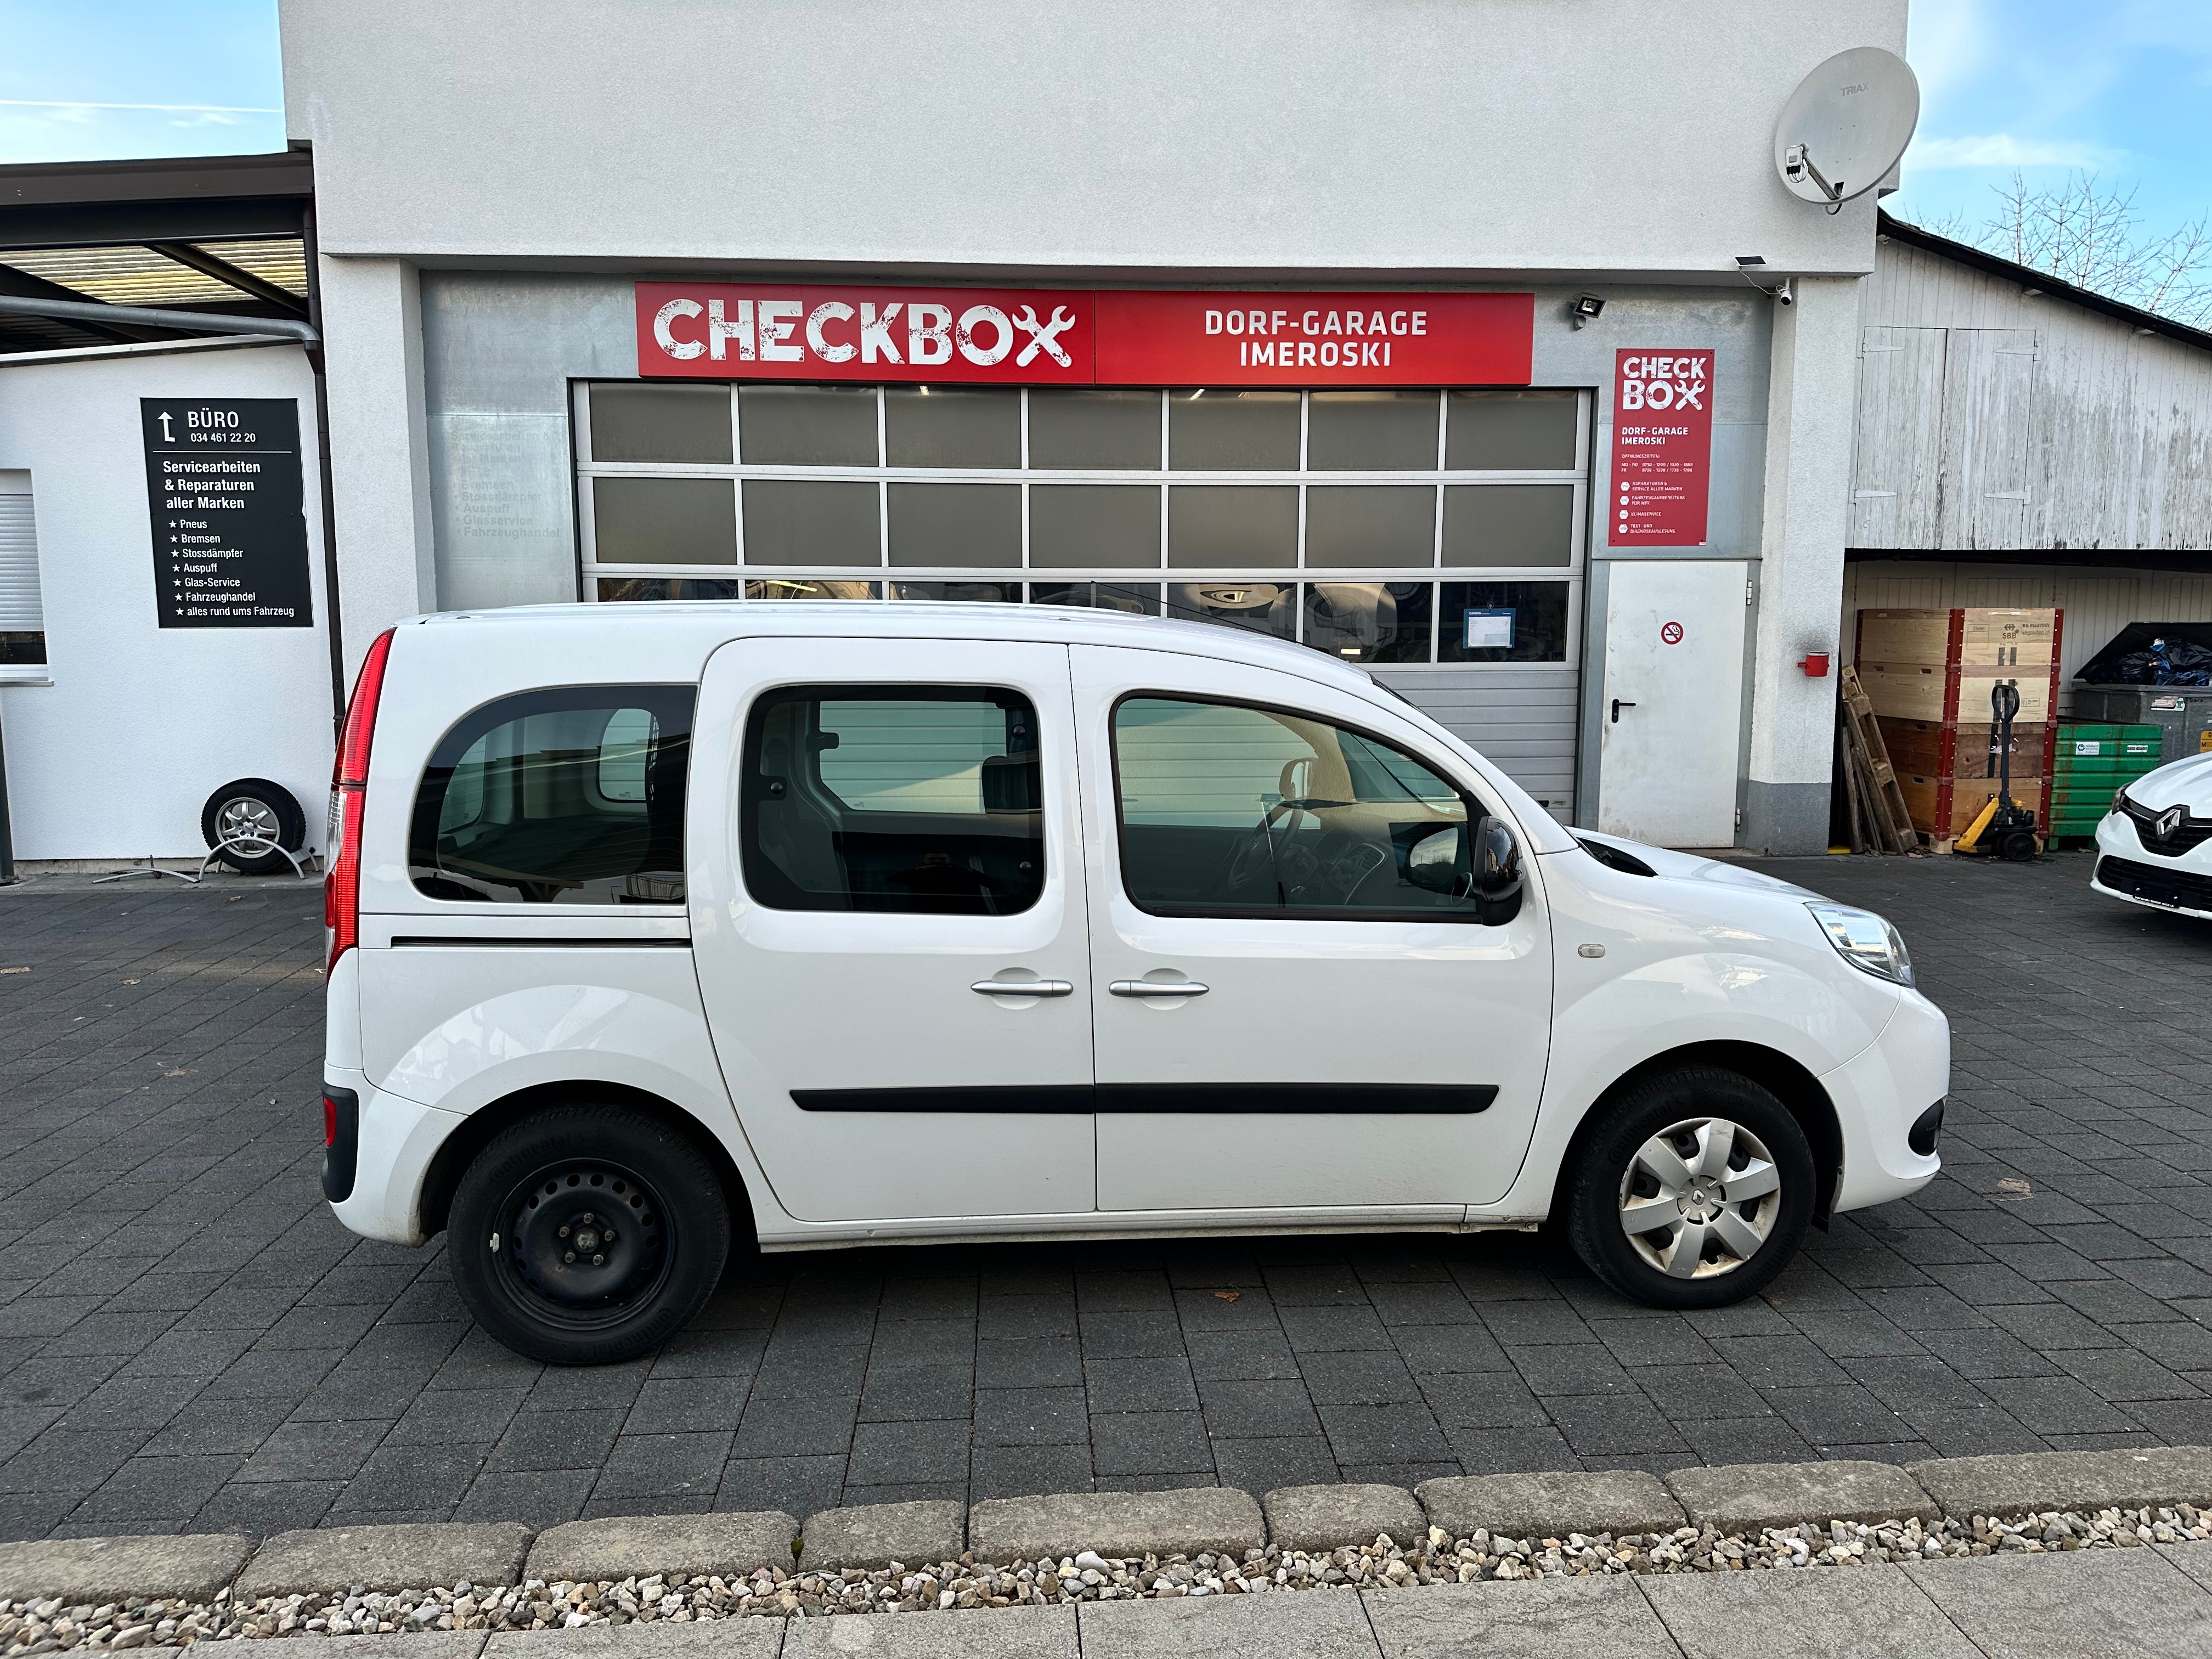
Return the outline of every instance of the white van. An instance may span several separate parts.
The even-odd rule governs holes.
[[[1532,1227],[1555,1218],[1596,1275],[1650,1305],[1710,1307],[1750,1295],[1785,1267],[1810,1222],[1911,1193],[1931,1179],[1949,1066],[1946,1018],[1915,991],[1903,942],[1884,920],[1743,869],[1564,829],[1494,767],[1355,666],[1235,629],[1057,609],[854,602],[537,607],[411,620],[374,641],[348,709],[331,806],[325,1189],[341,1220],[363,1236],[416,1244],[444,1230],[459,1292],[483,1326],[520,1352],[567,1364],[631,1357],[675,1333],[711,1294],[734,1240],[782,1250],[925,1240]]]

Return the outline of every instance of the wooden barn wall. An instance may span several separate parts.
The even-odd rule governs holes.
[[[2212,353],[2053,297],[2026,298],[2022,285],[1893,240],[1883,240],[1864,292],[1851,543],[1854,548],[1983,553],[2033,550],[2212,549]]]

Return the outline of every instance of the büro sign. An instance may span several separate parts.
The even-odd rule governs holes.
[[[635,288],[639,370],[647,377],[959,383],[1252,386],[1525,385],[1530,380],[1534,299],[1528,295],[1159,292],[641,283]]]

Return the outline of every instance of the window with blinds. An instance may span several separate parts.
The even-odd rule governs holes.
[[[0,471],[0,681],[46,678],[46,654],[35,524],[29,472],[20,471]]]

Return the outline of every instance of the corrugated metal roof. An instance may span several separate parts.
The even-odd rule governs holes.
[[[240,290],[143,246],[0,250],[0,264],[57,284],[89,299],[115,304],[149,307],[225,303],[247,297]],[[299,238],[196,244],[219,258],[306,296],[303,246]]]

